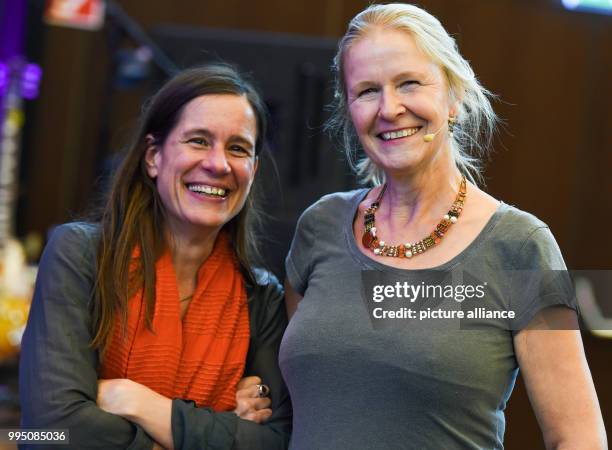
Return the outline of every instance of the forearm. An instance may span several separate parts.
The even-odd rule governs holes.
[[[546,449],[563,450],[608,450],[605,427],[595,391],[590,379],[586,379],[579,383],[568,374],[561,374],[564,378],[564,392],[560,393],[549,392],[548,401],[538,397],[538,393],[531,392],[532,401],[536,408],[536,413],[542,429]],[[555,405],[553,398],[563,397],[557,402],[563,402],[565,406]],[[551,390],[556,385],[550,380]]]
[[[602,416],[594,386],[590,374],[578,332],[569,330],[535,330],[527,329],[520,332],[515,339],[515,348],[528,393],[542,431],[546,449],[607,449],[606,435]]]
[[[208,408],[197,408],[193,403],[180,400],[173,400],[173,422],[177,448],[202,449],[214,448],[221,450],[286,450],[289,438],[290,418],[285,423],[286,413],[285,405],[276,413],[281,416],[277,418],[273,417],[263,425],[239,418],[232,412],[214,412]]]
[[[146,403],[140,405],[135,415],[126,417],[128,419],[141,426],[152,438],[166,449],[170,450],[174,449],[173,439],[171,425],[171,421],[172,401],[158,393],[150,390],[151,394]]]
[[[545,446],[547,450],[607,450],[608,448],[605,428],[600,415],[599,420],[596,418],[581,418],[575,421],[575,425],[572,431],[566,430],[566,433],[545,430],[544,435]]]
[[[152,443],[151,439],[142,428],[119,416],[107,413],[101,410],[91,401],[79,401],[71,399],[64,395],[60,401],[46,402],[39,396],[31,402],[30,398],[22,398],[23,404],[27,402],[30,404],[22,411],[21,423],[23,427],[30,428],[65,429],[69,431],[70,445],[65,448],[112,449],[129,449],[150,450]],[[62,448],[58,444],[57,449]]]
[[[606,437],[605,438],[605,432],[603,436],[580,436],[566,439],[561,442],[550,445],[546,444],[547,450],[606,450],[608,449]]]

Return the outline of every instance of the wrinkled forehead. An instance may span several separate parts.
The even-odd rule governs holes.
[[[386,75],[390,76],[401,73],[413,73],[438,82],[442,81],[444,77],[443,71],[420,46],[411,32],[389,28],[373,27],[351,41],[343,55],[343,73],[345,86],[367,80],[371,78]]]
[[[380,48],[381,50],[387,47],[390,40],[395,41],[402,40],[412,47],[414,47],[425,54],[422,49],[418,39],[412,31],[389,26],[375,25],[369,25],[354,33],[352,38],[347,41],[343,50],[343,63],[345,63],[348,56],[354,53],[355,47],[360,48],[364,46],[364,42],[368,42],[368,46]]]

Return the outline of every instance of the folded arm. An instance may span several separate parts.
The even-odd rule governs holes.
[[[121,416],[139,425],[157,442],[169,450],[174,449],[171,421],[172,413],[172,400],[158,393],[143,385],[128,379],[113,379],[111,380],[99,380],[97,404],[105,411]],[[260,398],[257,394],[257,386],[262,380],[258,377],[248,377],[241,380],[236,394],[237,400],[237,407],[234,412],[238,417],[258,423],[262,423],[269,418],[272,412],[268,407],[271,402],[269,398]]]
[[[92,319],[90,311],[90,298],[93,285],[95,260],[94,245],[86,228],[76,225],[59,226],[48,244],[42,258],[27,327],[23,337],[20,364],[20,397],[22,408],[22,426],[27,427],[69,429],[70,448],[133,449],[150,449],[153,445],[151,438],[137,425],[121,417],[105,412],[96,405],[98,353],[90,347],[92,336]]]
[[[236,395],[238,407],[232,412],[215,412],[209,408],[199,408],[191,401],[167,398],[142,385],[126,379],[101,380],[97,403],[105,410],[122,416],[139,425],[158,442],[166,448],[213,449],[282,450],[287,448],[291,424],[291,405],[278,365],[278,349],[286,324],[286,317],[281,287],[271,282],[263,286],[257,286],[250,291],[253,302],[250,306],[251,340],[245,373],[246,377],[239,383]],[[258,398],[256,385],[263,382],[269,386],[271,398]]]

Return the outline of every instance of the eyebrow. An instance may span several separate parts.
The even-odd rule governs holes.
[[[410,78],[418,78],[423,79],[427,77],[424,73],[415,71],[405,71],[398,74],[392,78],[393,83],[403,79]],[[350,90],[350,92],[355,93],[359,92],[364,88],[372,85],[376,85],[378,83],[371,81],[367,80],[363,80],[355,84]]]
[[[204,136],[210,139],[214,139],[214,134],[209,130],[205,128],[196,128],[192,129],[189,129],[182,133],[182,140],[190,136]],[[243,136],[239,135],[231,135],[228,141],[233,142],[238,142],[243,144],[252,148],[254,147],[254,143],[249,139]]]
[[[393,78],[394,81],[397,81],[401,79],[410,78],[426,78],[426,76],[423,72],[413,71],[406,71],[400,73]]]

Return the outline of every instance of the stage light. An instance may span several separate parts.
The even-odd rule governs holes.
[[[579,10],[612,15],[612,0],[562,0],[562,3],[565,8],[569,10]]]
[[[8,88],[9,76],[9,72],[8,67],[4,62],[0,61],[0,97],[2,97],[5,93]]]

